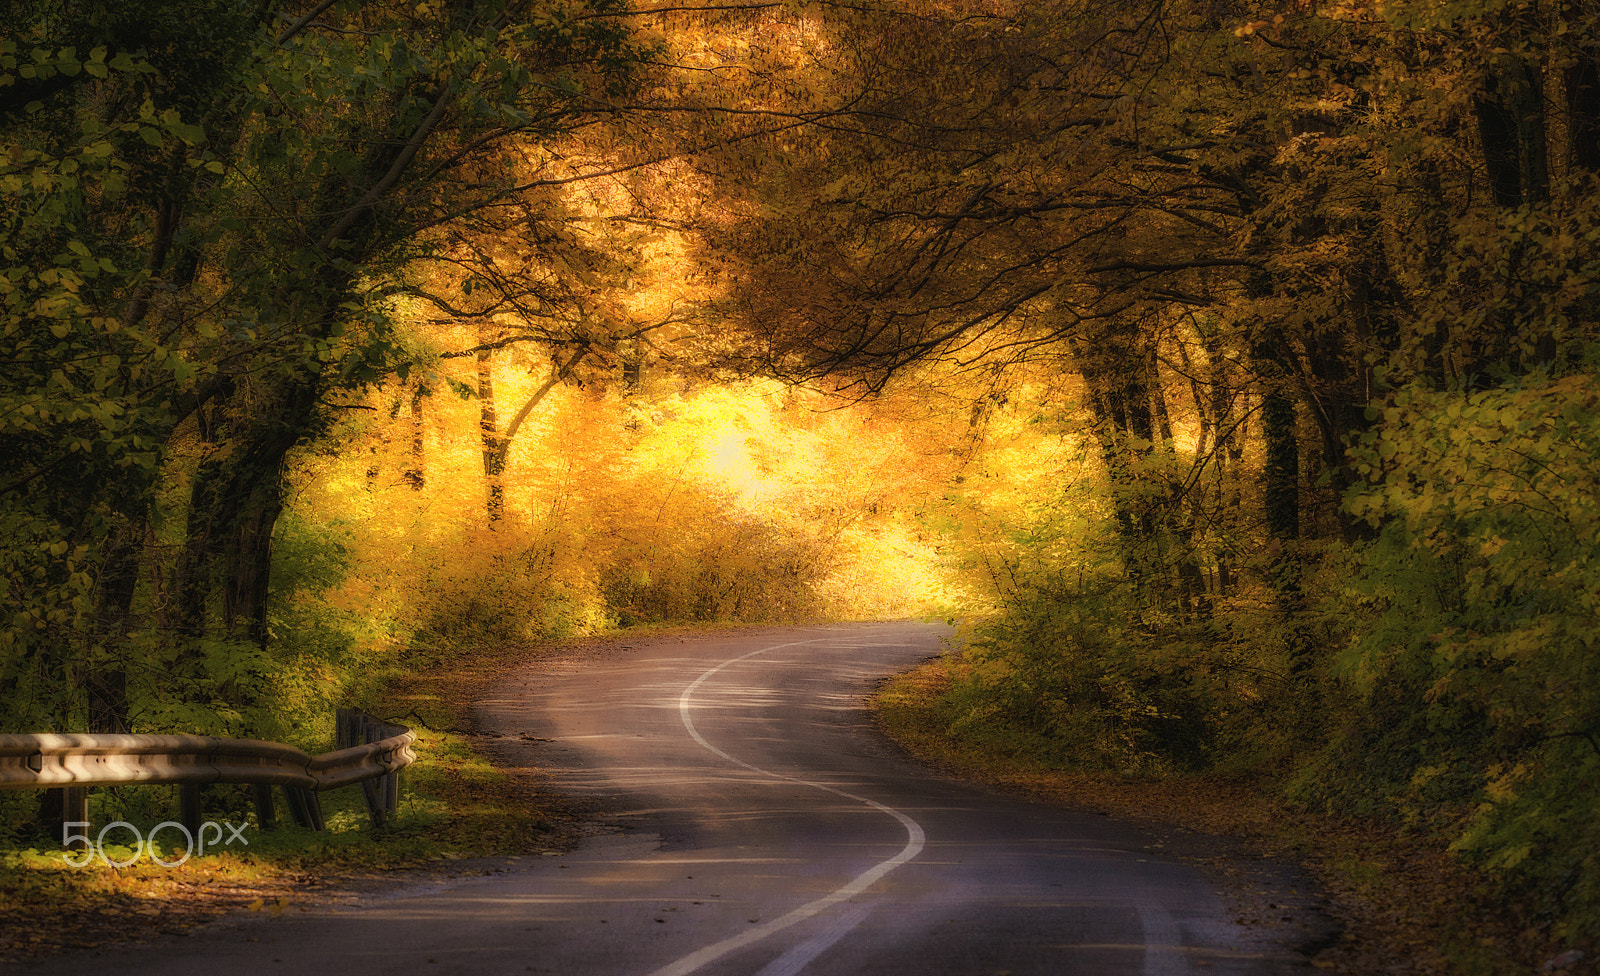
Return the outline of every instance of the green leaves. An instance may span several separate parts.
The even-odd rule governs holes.
[[[9,124],[0,134],[0,313],[6,368],[0,378],[0,453],[14,466],[0,486],[7,605],[19,610],[0,630],[0,726],[18,720],[7,685],[18,661],[47,661],[55,677],[35,681],[46,709],[80,717],[85,687],[73,661],[88,648],[141,642],[171,656],[183,687],[162,690],[135,678],[130,687],[172,707],[145,713],[147,722],[198,720],[197,708],[236,722],[261,719],[248,704],[263,693],[236,638],[268,639],[266,571],[287,451],[326,432],[337,392],[379,384],[410,356],[395,336],[386,286],[434,242],[417,237],[507,200],[513,174],[497,155],[508,140],[557,134],[595,108],[586,95],[627,76],[634,49],[620,23],[567,11],[533,25],[502,17],[501,3],[336,5],[311,28],[278,45],[275,24],[228,0],[152,0],[130,14],[115,5],[68,6],[0,41],[0,106]],[[156,605],[154,594],[112,582],[127,573],[134,579],[165,575],[182,598]],[[604,1],[580,6],[589,14],[623,9]]]
[[[1513,384],[1469,393],[1402,389],[1385,412],[1385,426],[1367,436],[1353,452],[1370,480],[1350,494],[1350,508],[1382,528],[1354,590],[1380,608],[1341,659],[1342,670],[1376,698],[1383,682],[1408,680],[1428,689],[1424,700],[1409,703],[1433,728],[1462,728],[1443,760],[1461,775],[1478,776],[1487,796],[1455,838],[1455,846],[1496,871],[1542,873],[1556,869],[1543,844],[1595,844],[1574,838],[1570,824],[1595,820],[1583,784],[1600,755],[1584,743],[1600,733],[1600,691],[1593,680],[1600,625],[1600,382],[1584,374],[1555,379],[1535,374]],[[1600,906],[1587,895],[1573,906],[1593,914]],[[1515,760],[1515,776],[1501,762]]]
[[[77,79],[80,74],[92,79],[103,80],[111,78],[114,73],[133,73],[152,74],[156,69],[124,50],[110,56],[106,45],[98,45],[82,57],[74,45],[57,49],[34,48],[23,54],[19,41],[12,38],[0,39],[0,91],[23,82],[42,83],[58,78]],[[29,115],[42,109],[42,102],[30,102],[24,108]]]

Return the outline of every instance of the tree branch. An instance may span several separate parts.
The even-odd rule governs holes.
[[[338,0],[323,0],[316,7],[287,26],[284,31],[275,38],[275,43],[280,46],[285,44],[314,20],[333,5]]]
[[[455,87],[449,84],[438,97],[432,109],[407,142],[385,175],[364,194],[322,238],[317,245],[319,250],[327,251],[393,187],[438,126],[449,107],[455,100]]]

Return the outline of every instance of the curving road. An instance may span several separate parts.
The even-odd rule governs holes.
[[[485,725],[550,740],[540,753],[565,789],[587,796],[624,831],[593,839],[573,855],[504,861],[500,875],[457,879],[364,904],[221,925],[173,945],[96,957],[64,956],[33,972],[200,973],[547,973],[568,976],[856,976],[1265,974],[1308,971],[1293,942],[1305,939],[1309,897],[1291,890],[1292,879],[1258,863],[1229,865],[1257,887],[1253,903],[1274,906],[1273,925],[1245,926],[1197,854],[1210,852],[1201,839],[1149,831],[1096,815],[1065,812],[950,782],[898,757],[872,730],[862,700],[877,680],[940,651],[941,627],[888,624],[801,628],[694,639],[658,638],[551,671],[509,675],[481,705]]]

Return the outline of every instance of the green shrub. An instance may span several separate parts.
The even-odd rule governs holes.
[[[1346,794],[1370,793],[1413,820],[1426,810],[1459,851],[1566,920],[1573,934],[1600,935],[1600,796],[1593,788],[1600,770],[1600,464],[1600,381],[1585,375],[1555,380],[1536,375],[1498,389],[1456,394],[1414,389],[1400,392],[1356,452],[1370,483],[1350,497],[1351,510],[1383,524],[1352,597],[1367,618],[1340,663],[1341,675],[1365,696],[1364,717],[1332,754],[1356,774]]]

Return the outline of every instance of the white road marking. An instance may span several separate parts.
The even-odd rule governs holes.
[[[757,972],[754,976],[796,976],[813,959],[857,926],[873,910],[867,905],[854,905],[839,914],[820,932],[809,939],[794,946]]]
[[[908,833],[908,840],[898,854],[870,868],[830,894],[803,905],[774,920],[701,949],[654,971],[650,976],[687,976],[713,961],[758,942],[860,894],[901,865],[913,859],[923,850],[926,838],[922,827],[908,815],[878,802],[822,784],[757,767],[735,757],[710,743],[696,728],[692,716],[694,693],[701,685],[726,667],[769,652],[798,645],[837,641],[837,638],[824,638],[769,646],[728,660],[704,672],[679,695],[680,720],[693,740],[711,753],[735,765],[771,779],[798,784],[852,800],[897,819]],[[849,913],[817,936],[797,946],[769,965],[769,976],[792,976],[857,924],[865,911]]]

